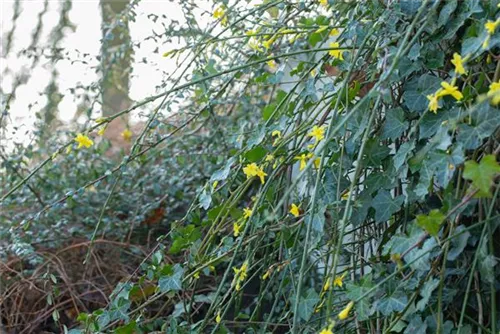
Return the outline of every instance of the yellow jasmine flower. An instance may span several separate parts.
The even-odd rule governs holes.
[[[248,208],[244,208],[243,211],[244,211],[243,216],[243,218],[248,219],[252,214],[252,210]]]
[[[325,138],[324,137],[325,127],[323,126],[319,127],[315,125],[309,133],[308,135],[309,137],[313,137],[316,140],[314,141],[318,142]]]
[[[328,7],[328,0],[319,0],[319,3],[324,7]]]
[[[319,26],[321,27],[314,32],[316,33],[320,33],[326,30],[327,28],[328,30],[328,26],[326,25],[322,25],[324,26]]]
[[[254,177],[255,176],[259,177],[262,184],[264,184],[265,180],[265,176],[267,176],[267,174],[255,163],[250,163],[252,164],[248,164],[245,168],[244,166],[243,171],[247,177],[248,178]]]
[[[245,168],[244,166],[243,171],[247,177],[248,178],[250,178],[256,176],[258,172],[259,168],[257,164],[255,163],[250,163],[252,164],[248,164]]]
[[[487,49],[489,46],[490,36],[488,35],[482,44],[482,48],[485,49]]]
[[[321,161],[321,159],[319,158],[315,158],[317,159],[314,159],[313,163],[315,168],[318,169],[320,165]]]
[[[275,36],[273,36],[273,37],[266,41],[262,42],[262,45],[267,49],[269,49],[271,46],[275,41],[277,37]]]
[[[292,203],[291,206],[291,208],[289,212],[295,217],[298,217],[300,215],[299,206],[295,205],[297,204]]]
[[[213,13],[213,17],[217,19],[218,19],[222,18],[225,14],[225,11],[223,6],[221,6],[217,8]]]
[[[324,304],[325,303],[325,299],[323,299],[320,304],[316,307],[314,312],[317,313],[320,311]]]
[[[331,278],[328,278],[323,287],[323,291],[328,291],[330,289],[331,283]]]
[[[446,82],[442,82],[441,84],[442,88],[439,92],[438,95],[443,96],[449,95],[453,96],[456,100],[460,100],[463,98],[463,94],[459,91],[457,86],[450,85],[450,84]]]
[[[247,277],[248,263],[246,260],[239,269],[235,267],[233,267],[233,269],[235,273],[234,281],[236,282],[236,286],[235,287],[236,291],[239,291],[241,288],[241,284],[246,278]]]
[[[196,280],[200,278],[200,272],[199,271],[195,273],[194,273],[193,277],[195,278],[193,279],[197,279]]]
[[[428,106],[429,110],[435,113],[437,113],[437,109],[439,108],[439,96],[436,94],[430,94],[432,95],[427,95],[427,99],[429,100],[429,104]]]
[[[326,328],[322,330],[321,331],[319,334],[333,334],[332,330],[330,328]]]
[[[453,55],[453,59],[451,61],[452,64],[455,65],[455,72],[460,75],[463,75],[467,73],[464,68],[463,63],[464,59],[458,53],[454,53]]]
[[[348,191],[342,195],[341,198],[343,200],[348,200],[348,199],[350,195],[350,191]]]
[[[240,225],[237,223],[233,223],[233,233],[234,237],[238,237],[241,232],[242,224]]]
[[[329,55],[335,58],[337,58],[341,60],[344,60],[343,55],[344,54],[342,54],[344,50],[342,49],[334,49],[336,50],[331,50],[329,51]],[[334,42],[330,43],[329,47],[334,48],[339,48],[340,46],[341,45],[337,42]]]
[[[214,181],[212,185],[212,189],[214,190],[217,186],[218,185],[218,181]]]
[[[126,141],[130,141],[132,137],[133,134],[132,131],[127,128],[127,129],[124,130],[121,134],[121,135],[124,139]]]
[[[343,280],[347,273],[348,272],[343,272],[345,273],[340,276],[337,275],[334,280],[333,285],[336,286],[340,287],[340,289],[343,285]]]
[[[495,21],[488,20],[485,24],[484,26],[489,35],[493,35],[496,29],[500,24],[500,19],[498,19]]]
[[[270,275],[270,271],[272,270],[268,269],[264,275],[262,276],[262,280],[266,280]]]
[[[487,94],[487,98],[488,96],[491,100],[491,103],[496,106],[497,105],[500,103],[500,82],[492,82],[494,83],[490,84],[488,93]]]
[[[306,168],[307,163],[308,155],[304,154],[302,154],[298,156],[293,159],[299,160],[299,171],[301,171]]]
[[[217,314],[216,318],[215,320],[218,325],[221,321],[221,317],[220,310]]]
[[[162,54],[164,55],[161,56],[165,57],[168,57],[175,54],[175,52],[176,54],[178,50],[177,49],[173,49],[173,50],[168,51]]]
[[[275,158],[274,155],[270,154],[267,154],[265,158],[266,163],[267,162],[271,162],[274,161]]]
[[[104,126],[103,126],[99,129],[97,133],[98,133],[99,136],[103,136],[105,131],[107,127],[106,125]]]
[[[253,37],[251,38],[250,38],[247,44],[249,48],[253,50],[258,52],[262,52],[263,51],[260,47],[258,41]]]
[[[345,320],[348,316],[350,311],[353,307],[354,306],[354,302],[352,301],[350,301],[344,309],[338,314],[338,318],[341,320]]]
[[[329,36],[331,36],[332,37],[340,34],[340,31],[336,28],[334,28],[330,31]]]
[[[276,64],[275,60],[270,60],[266,62],[269,67],[271,70],[275,70],[277,68],[277,64]]]
[[[216,19],[221,19],[221,23],[223,26],[227,25],[227,18],[224,6],[219,6],[213,13],[213,17]]]
[[[282,138],[281,137],[281,131],[277,130],[274,130],[271,135],[272,135],[272,137]]]
[[[87,136],[80,133],[79,133],[75,139],[74,139],[78,144],[77,150],[84,146],[87,148],[91,147],[94,144],[92,140]]]
[[[260,178],[261,184],[264,184],[265,180],[265,176],[266,176],[268,175],[264,172],[262,171],[264,170],[260,169],[257,174],[258,177]]]

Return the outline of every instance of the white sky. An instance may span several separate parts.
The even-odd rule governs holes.
[[[2,49],[0,53],[0,84],[4,93],[10,93],[16,75],[29,68],[31,60],[26,57],[18,57],[18,53],[30,45],[33,31],[38,21],[38,15],[43,9],[44,0],[25,0],[21,2],[21,14],[17,21],[12,49],[6,59],[4,55],[5,39],[13,24],[14,0],[0,0],[0,32]],[[28,82],[17,89],[17,99],[11,103],[9,128],[6,136],[12,138],[10,134],[14,125],[23,126],[23,131],[19,131],[14,137],[16,141],[26,141],[25,130],[31,130],[35,121],[35,113],[45,105],[46,99],[42,93],[50,81],[51,67],[43,57],[34,70],[30,71],[31,77]],[[70,52],[70,58],[78,59],[76,49],[82,54],[87,52],[93,57],[99,54],[101,31],[101,14],[98,0],[73,0],[73,6],[69,14],[70,21],[76,26],[75,32],[68,32],[60,46]],[[161,57],[163,52],[180,46],[174,44],[161,46],[158,54],[151,52],[158,46],[151,40],[141,44],[141,48],[135,50],[135,61],[129,96],[136,101],[155,94],[155,87],[162,82],[162,70],[170,73],[176,68],[175,60]],[[68,90],[80,83],[86,85],[97,81],[98,77],[91,67],[98,64],[95,59],[87,65],[76,63],[72,64],[66,60],[58,61],[55,68],[59,71],[58,83],[60,92],[65,95],[59,106],[59,119],[65,122],[71,121],[79,104]],[[159,33],[164,32],[159,19],[156,24],[147,18],[147,14],[165,15],[169,18],[182,22],[183,18],[182,12],[177,3],[166,0],[142,0],[137,7],[137,20],[129,25],[133,42],[137,42],[152,34],[153,29]],[[39,46],[46,45],[50,33],[59,20],[59,12],[63,2],[56,0],[49,0],[49,8],[43,19],[43,26]],[[200,5],[210,12],[211,1],[200,1]],[[209,15],[200,18],[204,25],[208,23]],[[145,56],[149,60],[148,64],[140,63]],[[28,105],[38,103],[30,111]],[[200,17],[200,13],[195,13]]]

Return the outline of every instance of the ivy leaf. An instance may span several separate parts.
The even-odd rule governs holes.
[[[298,311],[298,316],[302,319],[306,321],[308,321],[312,315],[314,311],[316,305],[320,300],[319,296],[313,288],[309,288],[311,289],[308,289],[305,297],[301,297],[299,302]]]
[[[417,111],[418,112],[424,111],[428,106],[428,102],[427,95],[435,93],[440,87],[441,79],[437,77],[430,75],[426,74],[412,80],[406,84],[404,89],[405,91],[403,95],[404,104],[408,107],[411,112]]]
[[[446,24],[450,17],[457,7],[457,0],[449,0],[443,7],[440,12],[439,15],[438,23],[438,27],[440,27]]]
[[[378,301],[376,306],[377,310],[381,312],[384,316],[388,316],[394,312],[399,312],[403,310],[406,306],[408,302],[408,298],[403,292],[397,292],[393,294],[385,297]]]
[[[210,181],[212,182],[217,181],[222,181],[226,179],[229,175],[231,167],[234,162],[235,159],[234,158],[230,158],[227,162],[225,166],[219,170],[214,173],[211,177]]]
[[[405,117],[404,112],[402,108],[394,108],[396,109],[389,110],[386,115],[386,121],[384,125],[383,129],[382,138],[388,138],[395,139],[399,137],[408,126],[408,122],[405,121]]]
[[[390,151],[388,147],[384,145],[380,145],[380,141],[375,139],[369,139],[366,144],[366,152],[365,163],[366,163],[372,166],[379,166],[383,159],[387,157]]]
[[[401,168],[407,159],[407,157],[415,147],[415,143],[412,139],[412,141],[403,143],[399,148],[393,159],[394,166],[397,171]]]
[[[323,190],[324,194],[323,199],[326,204],[331,204],[337,200],[337,191],[340,195],[349,185],[349,181],[344,177],[337,174],[333,168],[326,168],[325,173],[324,182],[321,183]]]
[[[176,264],[173,268],[173,274],[160,277],[158,284],[159,287],[161,292],[177,291],[182,290],[182,278],[184,271],[184,269],[178,264]]]
[[[389,191],[384,190],[380,190],[374,199],[373,197],[372,206],[375,210],[375,218],[376,222],[380,222],[387,221],[393,214],[399,210],[404,200],[402,196],[399,196],[393,199]]]
[[[465,162],[465,167],[463,175],[464,178],[472,181],[472,185],[479,190],[477,196],[482,197],[491,197],[490,189],[494,181],[494,177],[500,172],[500,166],[496,160],[495,155],[485,155],[481,160],[479,164],[474,161],[469,161]]]
[[[417,215],[416,220],[417,218],[417,225],[424,229],[426,231],[432,236],[437,236],[441,225],[445,217],[443,213],[436,209],[434,209],[427,215]]]
[[[458,256],[462,253],[467,244],[468,239],[471,235],[468,231],[462,232],[466,228],[462,225],[456,228],[454,234],[456,234],[461,233],[461,234],[451,240],[451,245],[447,258],[448,261],[452,261],[456,260]]]
[[[425,334],[427,329],[427,325],[426,323],[422,321],[421,317],[417,315],[411,320],[403,334]]]
[[[210,207],[212,200],[211,194],[205,190],[203,190],[203,191],[200,195],[199,200],[201,207],[206,210]]]
[[[372,198],[370,192],[364,191],[359,197],[355,199],[352,209],[351,222],[354,226],[358,226],[363,223],[367,215],[373,199]]]
[[[458,128],[458,133],[457,140],[463,145],[465,149],[474,149],[481,144],[482,140],[493,134],[496,129],[500,126],[500,114],[497,109],[491,107],[487,101],[486,101],[477,108],[470,117],[472,120],[466,124],[460,124]]]
[[[434,291],[439,284],[439,279],[431,279],[427,281],[426,281],[422,288],[420,292],[422,299],[418,301],[416,308],[421,311],[423,311],[428,303],[433,291]]]
[[[371,308],[370,301],[370,297],[368,296],[360,300],[361,296],[364,296],[373,286],[371,274],[366,276],[362,277],[359,283],[346,283],[346,291],[347,297],[351,300],[359,300],[356,304],[356,313],[358,320],[362,321],[366,320],[375,312],[375,308]]]

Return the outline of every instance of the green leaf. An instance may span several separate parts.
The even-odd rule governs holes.
[[[439,284],[439,279],[430,279],[424,283],[420,292],[422,299],[419,300],[416,306],[416,307],[419,311],[423,311],[427,305],[431,296],[433,291],[436,289]]]
[[[366,148],[366,152],[365,163],[374,166],[379,166],[383,159],[387,157],[390,151],[388,147],[384,145],[380,145],[380,140],[373,138],[367,141]]]
[[[346,291],[347,297],[351,300],[359,300],[356,304],[356,315],[358,320],[362,321],[366,320],[375,312],[375,308],[372,308],[370,304],[370,298],[369,296],[359,299],[369,291],[370,291],[373,286],[371,279],[371,275],[367,275],[362,277],[359,283],[346,283]]]
[[[324,182],[321,183],[323,194],[322,200],[327,204],[331,204],[337,200],[337,193],[341,194],[350,184],[348,180],[344,177],[337,174],[334,168],[327,168],[325,171]]]
[[[133,321],[132,322],[124,326],[122,326],[118,328],[116,328],[115,333],[116,334],[131,334],[135,333],[136,327],[136,323],[137,322]]]
[[[320,300],[319,296],[313,288],[311,288],[307,290],[306,295],[305,297],[301,297],[299,302],[298,311],[298,316],[302,319],[306,321],[308,321],[312,315],[314,311],[315,307]]]
[[[448,252],[447,260],[452,261],[456,260],[458,256],[462,253],[466,246],[468,240],[471,235],[468,231],[462,232],[466,229],[465,228],[462,224],[455,229],[454,234],[459,234],[458,236],[452,239],[451,240],[451,246]]]
[[[257,162],[261,160],[267,153],[267,149],[266,151],[262,146],[259,145],[250,150],[245,153],[245,158],[251,162]]]
[[[275,110],[277,105],[273,103],[264,107],[262,112],[262,116],[265,121],[269,120],[269,119],[272,115],[274,111]]]
[[[408,126],[408,122],[405,121],[405,117],[404,112],[402,108],[396,108],[391,110],[387,111],[386,117],[386,121],[383,128],[382,137],[387,138],[395,139],[399,137]]]
[[[406,306],[408,302],[407,296],[401,292],[397,292],[393,294],[385,297],[376,302],[376,309],[381,312],[384,316],[388,316],[394,312],[399,312],[403,310]]]
[[[230,158],[227,162],[225,166],[219,170],[214,173],[211,177],[210,181],[212,182],[217,181],[222,181],[226,179],[229,175],[231,167],[234,161],[234,158]]]
[[[439,14],[438,23],[438,27],[440,27],[446,24],[450,17],[457,7],[457,0],[450,0],[445,3]]]
[[[412,16],[416,14],[422,3],[422,0],[401,0],[400,3],[401,12],[409,16]]]
[[[399,148],[395,155],[394,156],[393,161],[395,169],[398,170],[404,165],[411,152],[415,147],[415,141],[411,140],[413,141],[403,143]]]
[[[417,215],[416,220],[417,218],[417,225],[424,229],[426,231],[432,236],[437,236],[441,225],[445,217],[443,213],[436,209],[434,209],[427,215]]]
[[[496,129],[500,126],[500,114],[497,109],[491,107],[488,102],[485,102],[477,108],[470,117],[471,117],[472,121],[465,124],[460,124],[458,128],[458,135],[457,140],[463,145],[465,149],[475,149],[482,143],[483,139],[488,137],[493,134]]]
[[[211,194],[205,190],[203,190],[203,191],[200,195],[199,200],[201,207],[205,210],[206,210],[210,207],[212,200]]]
[[[404,332],[404,334],[426,334],[427,327],[426,323],[422,321],[421,317],[417,315],[415,315],[410,322]]]
[[[431,75],[425,74],[421,76],[412,80],[405,85],[403,96],[404,104],[408,107],[411,112],[416,111],[420,112],[425,110],[428,106],[428,102],[427,95],[432,94],[440,88],[441,79]]]
[[[375,218],[376,222],[384,222],[390,219],[390,218],[395,212],[399,211],[404,199],[401,195],[395,198],[392,197],[389,191],[384,190],[380,190],[374,199],[373,197],[372,206],[375,210]]]
[[[182,279],[184,271],[184,269],[178,264],[176,264],[173,269],[173,274],[171,275],[166,275],[159,278],[158,285],[159,287],[161,292],[177,291],[182,290]]]
[[[488,245],[488,240],[483,240],[481,247],[479,250],[478,262],[479,264],[479,271],[481,275],[481,278],[490,283],[494,283],[496,278],[495,274],[495,270],[497,263],[495,256],[489,252],[487,245]],[[492,237],[494,236],[489,236]]]
[[[465,167],[463,175],[464,178],[472,181],[472,185],[480,191],[476,196],[483,197],[491,197],[490,189],[494,182],[494,178],[500,171],[500,166],[496,160],[495,155],[485,155],[481,160],[479,164],[474,161],[469,161],[465,162]]]

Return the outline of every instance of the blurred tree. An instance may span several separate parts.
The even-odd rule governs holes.
[[[131,68],[131,61],[133,49],[131,43],[127,12],[126,10],[130,4],[130,0],[101,0],[102,24],[102,33],[101,62],[102,75],[101,90],[103,107],[102,108],[104,116],[111,115],[124,109],[130,106],[131,101],[128,96],[129,90],[129,80]]]

